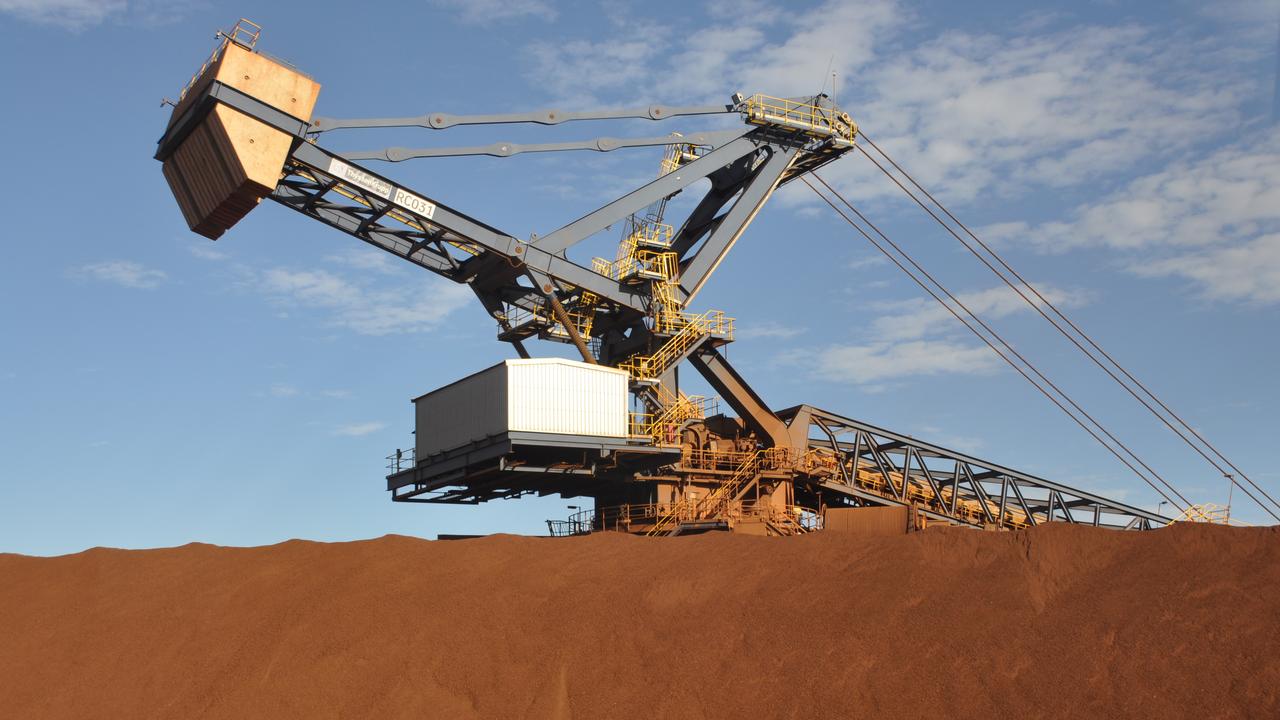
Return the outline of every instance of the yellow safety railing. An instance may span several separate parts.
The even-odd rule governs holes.
[[[634,438],[649,440],[656,444],[673,446],[679,443],[679,428],[681,421],[677,421],[665,410],[658,413],[646,413],[634,412],[630,414],[630,424],[629,435]]]
[[[635,277],[670,282],[676,277],[678,270],[676,253],[664,251],[670,247],[674,231],[670,225],[645,221],[638,221],[620,243],[617,258],[613,261],[598,257],[593,259],[592,265],[594,271],[609,278],[620,281]]]
[[[662,385],[657,385],[656,390],[658,400],[664,407],[677,404],[690,408],[691,415],[685,419],[702,418],[716,414],[719,410],[717,398],[697,395],[688,395],[681,391],[672,392]]]
[[[668,145],[660,166],[660,177],[670,173],[681,166],[698,158],[698,146],[686,143]]]
[[[733,451],[724,451],[698,450],[686,448],[682,455],[681,464],[684,469],[698,470],[718,472],[733,472],[752,456],[756,451],[739,452]]]
[[[676,293],[678,282],[672,281],[673,282],[657,283],[654,285],[652,295],[655,305],[659,306],[662,310],[679,312],[682,305]]]
[[[725,317],[723,311],[709,311],[700,315],[685,315],[678,319],[682,324],[678,332],[671,336],[652,356],[635,356],[621,363],[619,367],[631,373],[633,377],[640,380],[657,378],[699,341],[710,334],[732,340],[733,328],[733,319]]]
[[[1183,522],[1204,523],[1241,526],[1250,526],[1245,522],[1230,517],[1230,506],[1222,506],[1212,503],[1192,504],[1169,524]]]
[[[680,520],[697,520],[714,518],[726,515],[729,503],[736,499],[743,487],[765,470],[786,468],[793,464],[791,452],[786,448],[770,448],[752,452],[734,454],[743,458],[731,476],[722,483],[704,499],[684,500],[673,504],[669,511],[663,515],[646,534],[660,535],[670,531]]]
[[[669,224],[644,220],[633,221],[629,237],[633,245],[666,248],[671,246],[675,229]]]
[[[816,105],[796,102],[788,99],[757,94],[747,100],[747,119],[750,123],[762,125],[779,125],[800,130],[813,135],[832,138],[843,143],[852,144],[857,132],[857,126],[846,113],[820,107]]]
[[[656,413],[630,413],[630,436],[637,438],[649,439],[659,444],[670,445],[679,444],[679,428],[687,421],[706,418],[709,412],[718,411],[718,404],[715,399],[701,396],[688,396],[681,393],[676,400],[662,401],[663,409]]]
[[[547,334],[562,339],[570,337],[568,331],[546,304],[541,304],[531,310],[515,305],[507,305],[503,316],[510,327],[515,328],[535,321],[545,326]],[[594,302],[598,302],[597,296],[585,292],[583,297],[573,309],[566,308],[566,314],[573,323],[581,338],[590,338],[594,323]]]
[[[647,503],[643,504],[629,504],[600,508],[588,508],[574,513],[564,520],[547,520],[548,528],[552,537],[565,537],[583,535],[599,531],[615,531],[630,532],[635,525],[643,526],[671,512],[672,504]],[[771,505],[754,505],[743,509],[742,517],[766,519],[790,534],[799,534],[821,529],[822,521],[821,515],[814,509],[796,505],[778,507]]]
[[[668,534],[681,520],[692,520],[696,518],[697,498],[683,498],[667,508],[666,512],[662,513],[652,527],[647,531],[645,535],[654,536]]]
[[[793,505],[778,507],[768,504],[762,505],[758,503],[745,509],[743,513],[743,517],[755,517],[763,519],[783,531],[783,535],[795,535],[820,530],[822,526],[822,517],[817,511],[803,506]]]

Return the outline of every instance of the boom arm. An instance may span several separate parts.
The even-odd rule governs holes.
[[[355,128],[420,127],[430,129],[444,129],[461,125],[533,123],[543,125],[557,125],[565,122],[585,120],[638,119],[663,120],[671,117],[733,113],[737,111],[739,103],[724,105],[672,107],[660,105],[652,105],[639,109],[568,112],[554,109],[523,113],[462,115],[443,113],[428,113],[423,115],[407,117],[350,119],[316,118],[311,125],[311,131],[316,133],[338,129]]]

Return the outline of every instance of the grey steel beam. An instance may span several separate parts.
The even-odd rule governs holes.
[[[913,448],[909,451],[915,455],[917,464],[930,487],[934,498],[941,498],[940,488],[934,477],[933,473],[924,462],[919,453]]]
[[[610,152],[626,148],[690,144],[701,146],[715,146],[741,135],[742,131],[732,130],[719,132],[699,133],[683,136],[669,136],[642,138],[622,138],[602,137],[591,140],[525,144],[510,142],[499,142],[481,146],[430,148],[417,148],[391,147],[379,150],[343,152],[341,157],[351,160],[384,160],[390,162],[399,162],[412,159],[440,157],[487,156],[504,158],[527,153],[574,151]]]
[[[778,183],[799,152],[796,147],[771,147],[772,154],[754,174],[730,209],[720,218],[715,228],[691,257],[683,261],[680,275],[680,289],[686,303],[693,299],[775,190]]]
[[[725,359],[713,348],[704,345],[700,352],[691,355],[688,359],[704,378],[753,430],[771,447],[790,447],[788,428],[767,406]]]
[[[979,505],[988,521],[994,521],[989,505],[989,497],[986,492],[980,481],[975,478],[967,464],[962,466],[965,475],[969,481],[970,487],[973,494],[978,501]],[[956,489],[960,487],[957,482]]]
[[[345,119],[322,117],[314,119],[309,128],[311,132],[318,133],[338,129],[363,128],[418,127],[429,129],[442,129],[462,125],[501,124],[529,123],[543,125],[557,125],[565,122],[591,120],[634,119],[664,120],[670,117],[732,113],[739,111],[736,104],[693,106],[666,106],[656,104],[643,108],[591,111],[566,111],[551,109],[520,113],[462,115],[446,113],[429,113],[417,116],[377,118],[361,118]]]
[[[560,253],[578,242],[664,198],[671,196],[710,174],[724,165],[759,149],[760,143],[748,137],[754,129],[745,129],[734,139],[672,172],[662,176],[589,214],[582,217],[534,241],[535,246],[546,253]]]
[[[1021,491],[1019,484],[1016,482],[1009,483],[1027,520],[1030,525],[1034,526],[1038,524],[1034,514]]]
[[[209,83],[198,99],[194,101],[180,117],[172,119],[158,143],[155,159],[163,161],[171,154],[210,111],[216,103],[226,104],[297,138],[304,137],[308,127],[308,123],[227,85],[215,80]]]
[[[671,248],[683,260],[691,248],[715,227],[717,217],[725,205],[738,193],[753,174],[755,167],[756,154],[749,154],[710,173],[707,178],[711,183],[711,189],[688,216],[674,236]]]
[[[835,434],[820,420],[817,420],[813,422],[819,426],[828,437],[831,443],[831,447],[837,459],[837,464],[840,470],[842,478],[846,484],[849,484],[851,479],[848,469],[844,462],[840,461],[840,455],[839,442]]]
[[[326,177],[332,178],[340,172],[342,182],[362,189],[375,212],[389,204],[419,219],[424,226],[430,225],[456,234],[465,240],[551,276],[572,286],[584,288],[602,297],[640,312],[645,310],[643,299],[608,278],[541,249],[536,249],[488,225],[358,166],[342,160],[334,153],[304,141],[305,123],[231,87],[214,81],[191,109],[169,127],[159,143],[157,157],[166,156],[216,103],[224,103],[298,138],[289,158]],[[345,222],[329,222],[333,226],[348,231]],[[284,191],[281,200],[291,193]]]
[[[454,265],[444,254],[422,245],[398,233],[390,232],[377,225],[365,226],[364,220],[349,208],[314,202],[311,194],[301,189],[282,183],[269,197],[281,204],[309,215],[332,227],[339,229],[383,250],[451,279]]]
[[[1009,478],[1006,477],[1002,479],[999,506],[997,522],[1002,524],[1005,519],[1008,496],[1009,483]]]
[[[420,224],[441,229],[454,234],[464,241],[506,258],[510,262],[539,271],[565,284],[584,289],[618,304],[640,312],[646,311],[643,298],[611,279],[533,245],[521,241],[471,217],[396,184],[382,176],[341,159],[334,153],[309,143],[300,143],[291,155],[292,160],[325,177],[335,177],[368,193],[366,199],[376,207],[388,202],[401,211],[416,218]]]

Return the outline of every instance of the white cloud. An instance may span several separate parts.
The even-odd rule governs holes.
[[[432,6],[454,13],[461,22],[476,25],[486,25],[498,22],[531,18],[538,18],[544,20],[554,20],[557,16],[557,12],[551,4],[542,0],[431,0]]]
[[[685,27],[673,34],[668,25],[655,25],[649,20],[619,15],[613,18],[617,38],[534,43],[530,48],[530,78],[557,100],[567,103],[596,104],[616,102],[635,104],[635,96],[674,103],[726,100],[735,91],[781,95],[812,94],[828,83],[831,69],[843,78],[861,69],[873,58],[876,45],[885,41],[907,16],[896,0],[829,0],[806,10],[783,12],[765,3],[713,4],[709,9],[714,21],[703,27]],[[772,42],[766,33],[782,26],[786,36]]]
[[[368,246],[356,246],[337,254],[326,256],[326,261],[358,270],[377,272],[383,274],[393,274],[406,268],[405,264],[388,253]]]
[[[282,384],[278,383],[272,385],[269,391],[273,397],[283,398],[296,397],[300,395],[301,391],[295,386],[287,384]]]
[[[835,71],[838,82],[843,82],[867,66],[874,58],[877,50],[907,18],[907,11],[895,0],[831,0],[806,12],[797,14],[789,24],[790,33],[785,40],[752,51],[738,73],[737,81],[746,92],[788,96],[814,94],[825,85],[830,88],[828,71]]]
[[[198,259],[214,261],[224,260],[229,256],[225,253],[203,244],[194,244],[187,246],[190,253]]]
[[[154,26],[171,24],[182,19],[195,3],[194,0],[0,0],[0,13],[5,13],[28,22],[59,27],[73,32],[77,32],[109,22],[121,22],[129,25]]]
[[[387,427],[387,424],[383,422],[366,422],[360,423],[343,425],[335,428],[333,432],[336,435],[352,437],[362,437],[379,431]]]
[[[839,345],[826,348],[816,355],[815,374],[830,381],[860,384],[871,384],[904,377],[946,374],[983,374],[993,372],[998,366],[999,360],[988,348],[941,340],[917,340],[899,343],[877,342],[861,345]]]
[[[868,254],[849,261],[846,267],[849,269],[860,269],[868,267],[876,267],[885,265],[889,262],[887,258],[880,254],[872,255]]]
[[[1078,206],[1067,220],[1032,226],[1019,223],[1004,223],[986,232],[1005,241],[1018,239],[1030,241],[1045,249],[1059,250],[1088,245],[1102,245],[1120,249],[1136,249],[1163,246],[1199,247],[1247,240],[1262,232],[1280,230],[1280,132],[1273,132],[1256,140],[1233,144],[1200,159],[1181,162],[1134,180],[1102,200]]]
[[[319,397],[331,399],[346,399],[352,396],[351,391],[343,389],[324,389],[317,391],[307,391],[295,385],[288,383],[273,383],[267,392],[271,397],[282,398],[311,397]]]
[[[1263,50],[1270,51],[1274,50],[1277,27],[1277,23],[1280,19],[1280,8],[1274,0],[1217,0],[1211,3],[1196,3],[1195,7],[1202,18],[1209,22],[1225,25],[1244,40],[1253,43]]]
[[[74,31],[101,24],[110,17],[124,12],[129,4],[124,0],[0,0],[0,11],[34,23],[59,26]]]
[[[901,302],[880,304],[880,308],[890,310],[889,314],[881,315],[874,320],[872,326],[879,338],[892,341],[917,339],[962,328],[954,316],[930,297]],[[1032,311],[1031,306],[1008,286],[1000,285],[989,289],[956,295],[960,302],[971,311],[989,322],[1018,313]],[[1041,285],[1035,288],[1047,299],[1060,308],[1081,305],[1087,297],[1081,290],[1071,293],[1052,287]],[[1043,305],[1026,286],[1018,285],[1023,294],[1039,305]]]
[[[908,377],[943,375],[979,375],[992,373],[1003,366],[1003,361],[986,345],[974,340],[954,317],[932,299],[914,299],[872,306],[881,312],[869,325],[869,337],[865,342],[834,345],[785,353],[782,361],[801,365],[815,376],[830,381],[861,385],[866,392],[882,389],[885,382]],[[967,307],[994,327],[996,320],[1033,311],[1032,307],[1009,288],[1001,286],[956,295]],[[1090,296],[1082,291],[1069,291],[1047,286],[1039,286],[1040,293],[1060,308],[1085,304]]]
[[[1239,126],[1241,104],[1258,89],[1244,75],[1245,59],[1231,54],[1233,36],[1224,33],[1206,39],[1132,24],[1114,27],[1049,22],[1014,24],[1015,34],[948,31],[920,41],[903,35],[913,18],[911,10],[892,0],[831,0],[809,8],[783,12],[757,3],[744,6],[730,25],[717,16],[730,13],[721,5],[712,5],[710,24],[689,27],[678,37],[638,30],[634,18],[617,23],[616,37],[533,43],[530,48],[529,79],[560,103],[580,105],[635,105],[637,97],[675,103],[723,101],[731,91],[785,95],[810,94],[830,85],[829,69],[837,72],[838,99],[872,137],[928,186],[955,203],[996,193],[1014,198],[1044,187],[1069,187],[1129,173],[1141,161],[1173,157],[1208,136]],[[898,191],[863,159],[841,161],[824,171],[829,181],[858,198],[897,196]],[[812,206],[817,199],[793,189],[779,195],[784,204]]]
[[[364,335],[380,335],[429,331],[437,327],[444,318],[467,302],[471,295],[469,287],[430,277],[393,287],[370,287],[350,281],[326,270],[294,270],[278,268],[256,273],[251,272],[248,283],[283,305],[293,308],[321,309],[330,313],[334,324]]]
[[[1136,266],[1135,271],[1142,275],[1161,276],[1179,276],[1193,280],[1206,296],[1215,299],[1266,304],[1280,303],[1280,235],[1272,234],[1233,247],[1219,248],[1179,256]]]
[[[972,453],[980,452],[986,443],[981,438],[947,432],[945,429],[935,426],[922,426],[919,434],[929,437],[930,441],[949,449]]]
[[[1174,276],[1189,279],[1211,299],[1264,303],[1280,302],[1277,271],[1280,261],[1280,132],[1274,131],[1259,138],[1229,145],[1200,159],[1181,162],[1136,179],[1101,200],[1076,207],[1066,219],[1034,225],[1021,222],[1005,222],[983,229],[983,235],[1003,243],[1024,242],[1052,252],[1099,245],[1121,252],[1131,272],[1145,276]]]
[[[119,260],[87,264],[71,270],[71,276],[116,284],[123,287],[139,289],[151,289],[166,281],[168,277],[164,271],[148,268],[136,262]]]
[[[660,46],[657,42],[642,38],[629,40],[592,42],[583,39],[557,43],[537,42],[527,49],[531,59],[530,72],[536,83],[550,92],[557,99],[563,102],[588,106],[599,103],[596,93],[637,84],[649,77],[648,61],[657,55]]]
[[[752,339],[786,339],[798,336],[806,332],[806,328],[797,326],[787,325],[770,321],[751,323],[734,331],[736,336],[739,340]]]
[[[1170,157],[1216,131],[1237,126],[1240,103],[1253,89],[1228,67],[1214,74],[1194,70],[1196,53],[1210,50],[1206,45],[1161,35],[1139,26],[1099,27],[1076,26],[1009,37],[953,31],[876,63],[845,97],[861,100],[846,106],[867,133],[924,184],[952,201],[967,201],[993,192],[1016,197],[1036,187],[1066,187],[1127,172],[1138,162],[1158,157]],[[832,166],[826,178],[859,197],[897,194],[899,190],[861,157]]]

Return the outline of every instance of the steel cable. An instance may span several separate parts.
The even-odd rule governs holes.
[[[1191,504],[1186,498],[1080,407],[1021,355],[977,315],[864,216],[836,191],[813,172],[814,177],[821,183],[923,276],[937,288],[937,292],[905,265],[805,178],[800,179],[852,227],[1003,360],[1136,475],[1145,482],[1161,497],[1181,511]],[[938,295],[938,291],[946,296],[1038,377],[1131,457],[1182,502],[1173,499],[1107,442],[1009,356]]]
[[[1280,520],[1278,516],[1197,445],[1087,348],[1070,332],[1046,313],[1043,308],[1047,308],[1065,323],[1082,339],[1187,431],[1280,511],[1280,504],[1227,458],[1109,354],[1009,264],[994,250],[981,239],[865,134],[861,134],[862,139],[889,163],[1008,272],[1039,300],[1043,307],[1027,296],[1025,292],[957,233],[861,146],[857,146],[860,152],[969,251],[1097,366],[1221,474],[1275,519]]]

